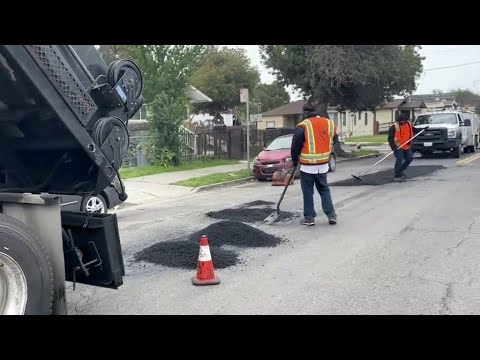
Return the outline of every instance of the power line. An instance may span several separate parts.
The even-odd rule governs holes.
[[[441,67],[428,69],[425,69],[423,72],[431,71],[436,70],[451,68],[459,67],[464,66],[475,64],[476,64],[480,63],[480,61],[478,61],[474,62],[466,63],[454,65]]]
[[[456,52],[464,50],[478,50],[480,47],[478,46],[461,46],[463,47],[459,47],[441,50],[428,50],[422,51],[421,49],[420,53],[426,55],[443,53]]]

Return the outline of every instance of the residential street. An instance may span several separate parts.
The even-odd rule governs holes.
[[[265,225],[261,223],[248,224],[268,233],[286,238],[285,242],[275,248],[248,248],[239,250],[244,264],[215,271],[222,281],[218,286],[194,287],[191,282],[193,271],[133,261],[134,254],[151,245],[197,231],[217,221],[204,215],[208,212],[234,207],[256,200],[277,202],[284,187],[273,187],[270,182],[252,182],[125,207],[117,212],[126,269],[123,286],[116,290],[88,287],[77,283],[75,292],[68,282],[67,300],[70,314],[480,314],[480,266],[478,262],[480,226],[480,152],[472,154],[463,154],[460,159],[442,157],[431,159],[415,158],[410,167],[425,165],[444,165],[446,169],[399,183],[376,186],[332,186],[331,190],[338,217],[338,224],[330,227],[322,213],[318,194],[314,197],[318,216],[314,227],[301,226],[298,217],[288,222]],[[350,174],[359,174],[380,159],[372,158],[338,164],[336,172],[329,174],[329,183],[351,178]],[[299,179],[288,190],[280,209],[302,214],[302,198]],[[372,173],[393,168],[393,157],[373,169]]]

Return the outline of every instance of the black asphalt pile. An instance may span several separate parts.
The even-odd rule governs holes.
[[[270,205],[275,204],[272,202],[260,200],[256,200],[258,201],[255,201],[247,203],[244,204],[243,207],[250,207],[257,206]]]
[[[237,221],[220,221],[209,226],[189,236],[190,241],[199,243],[202,235],[206,235],[210,246],[220,247],[223,245],[229,245],[241,247],[273,247],[278,245],[283,241],[281,239],[245,224]]]
[[[144,249],[135,255],[135,260],[148,262],[169,267],[180,268],[192,270],[196,269],[199,253],[200,237],[196,242],[188,241],[171,241],[161,242]],[[240,261],[237,253],[232,251],[210,246],[210,250],[212,257],[213,264],[215,269],[222,269],[237,265]]]
[[[227,268],[242,263],[237,253],[233,251],[220,248],[223,245],[228,245],[240,247],[274,247],[280,244],[283,240],[274,236],[237,221],[221,221],[189,235],[169,241],[160,242],[149,247],[134,255],[135,261],[142,261],[170,267],[187,269],[191,270],[196,269],[200,247],[200,240],[203,235],[207,235],[210,250],[214,267],[220,269]]]
[[[367,174],[362,176],[363,181],[358,180],[353,178],[354,177],[344,180],[330,183],[331,186],[362,186],[366,185],[375,186],[388,184],[393,182],[394,173],[393,169],[389,169],[391,170],[386,170],[375,173]],[[410,166],[405,172],[406,177],[406,181],[413,178],[423,176],[429,175],[439,170],[446,168],[440,165],[423,165],[421,166]]]
[[[277,210],[273,208],[247,208],[243,207],[241,208],[236,208],[226,209],[214,212],[210,212],[206,213],[206,216],[217,219],[230,220],[235,221],[248,222],[246,223],[262,222],[266,218],[273,212]],[[279,217],[276,222],[290,219],[298,215],[291,212],[281,211]]]

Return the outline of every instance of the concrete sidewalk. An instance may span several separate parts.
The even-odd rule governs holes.
[[[217,173],[225,173],[237,171],[248,168],[246,161],[238,164],[219,166],[190,170],[164,173],[140,177],[132,179],[124,180],[124,182],[128,198],[122,206],[136,205],[151,201],[162,199],[167,199],[185,195],[191,192],[195,188],[173,185],[169,185],[172,183],[196,177],[200,177]]]

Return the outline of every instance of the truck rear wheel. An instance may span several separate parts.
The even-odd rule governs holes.
[[[53,293],[54,289],[53,270],[48,254],[39,237],[35,234],[23,223],[11,217],[0,213],[0,315],[48,315],[52,313]]]

